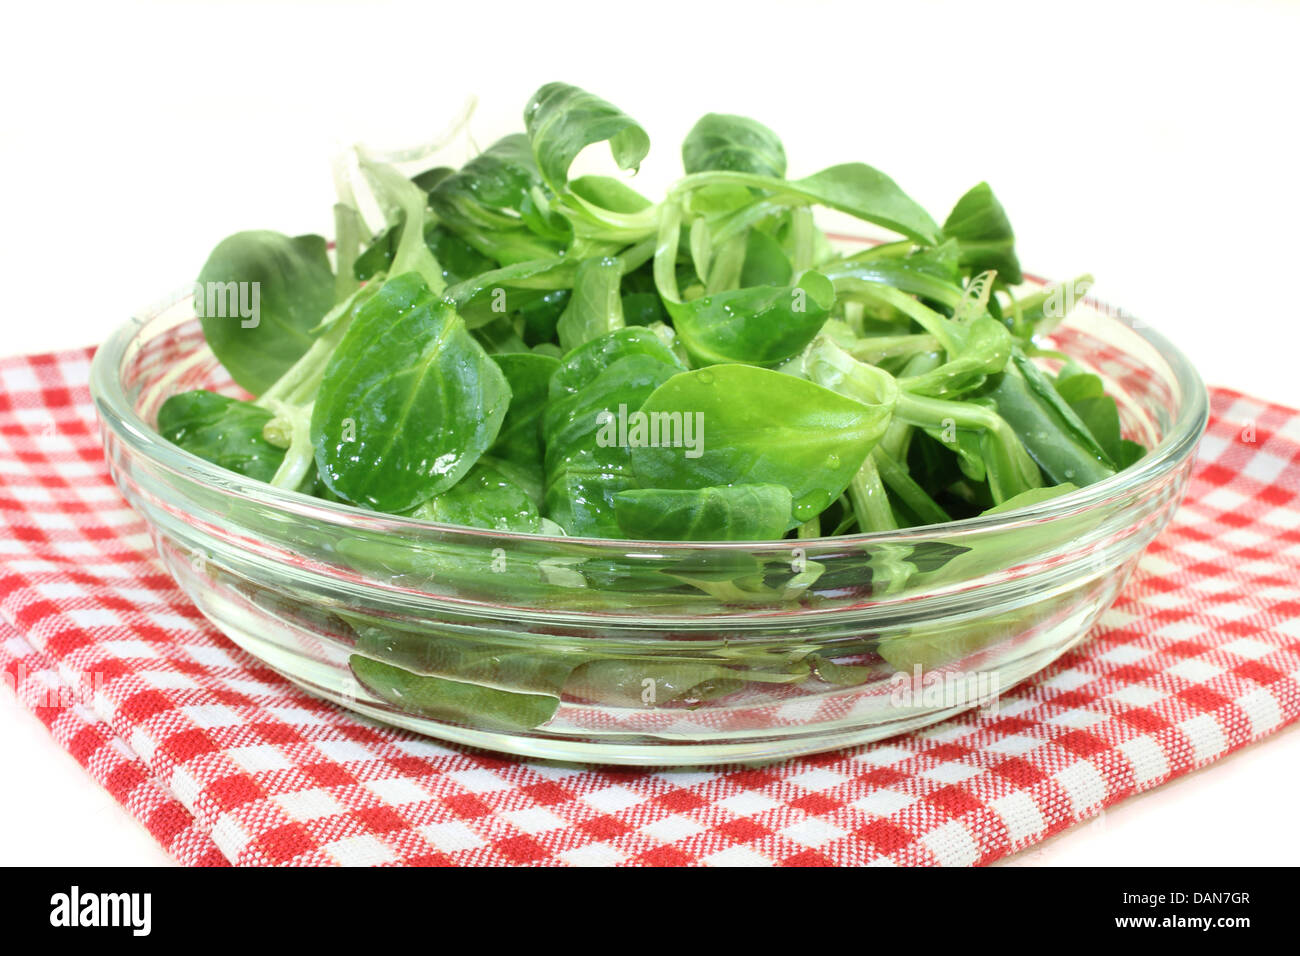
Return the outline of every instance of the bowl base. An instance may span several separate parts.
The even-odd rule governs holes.
[[[329,669],[321,669],[328,682],[318,684],[304,677],[300,661],[293,661],[295,672],[275,664],[276,651],[254,638],[247,647],[238,634],[227,630],[228,637],[307,693],[372,720],[452,744],[528,758],[572,764],[655,767],[694,767],[735,764],[755,765],[876,742],[943,721],[968,710],[983,707],[996,708],[996,703],[975,701],[836,732],[820,731],[806,735],[764,738],[749,737],[740,741],[687,742],[665,737],[647,742],[644,735],[629,736],[625,741],[615,737],[597,742],[468,728],[395,711],[358,698],[354,684],[337,687]],[[1070,640],[1054,643],[1020,659],[1000,672],[1005,691],[1038,672],[1087,637],[1092,620]]]

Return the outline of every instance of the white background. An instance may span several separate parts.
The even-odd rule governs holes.
[[[698,115],[709,110],[753,115],[783,135],[793,176],[854,159],[887,171],[939,219],[970,184],[988,179],[1009,211],[1026,268],[1055,279],[1092,271],[1097,295],[1167,332],[1192,357],[1206,380],[1300,407],[1298,266],[1297,95],[1300,91],[1300,4],[1279,2],[899,3],[789,3],[405,4],[338,2],[50,3],[10,5],[0,52],[0,183],[3,189],[1,355],[92,344],[145,304],[191,280],[216,240],[243,228],[328,232],[333,198],[329,158],[350,141],[394,148],[432,139],[472,94],[480,100],[471,128],[479,144],[520,128],[522,107],[536,86],[556,78],[588,88],[633,114],[650,132],[654,146],[636,185],[651,196],[679,174],[678,144]],[[1300,776],[1300,733],[1294,728],[1017,857],[1028,863],[1295,863],[1300,850],[1294,795]],[[147,863],[165,860],[150,838],[55,745],[6,691],[0,704],[0,862]]]

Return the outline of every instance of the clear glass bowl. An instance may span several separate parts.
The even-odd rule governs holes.
[[[889,533],[764,543],[699,544],[541,537],[441,525],[367,512],[272,488],[209,464],[162,439],[152,427],[160,404],[172,394],[201,386],[238,394],[206,346],[187,295],[125,325],[96,353],[91,382],[112,475],[129,502],[146,520],[165,565],[204,614],[234,642],[310,692],[373,718],[452,742],[528,756],[606,764],[686,765],[763,760],[868,742],[938,721],[990,698],[1041,669],[1081,639],[1122,588],[1145,547],[1165,525],[1182,497],[1207,416],[1206,390],[1189,362],[1161,336],[1088,301],[1047,342],[1101,376],[1119,403],[1125,434],[1153,449],[1140,463],[1105,481],[1023,511]]]

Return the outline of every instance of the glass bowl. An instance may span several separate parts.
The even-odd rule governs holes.
[[[607,764],[691,765],[764,760],[869,742],[935,722],[973,706],[996,707],[996,695],[1044,667],[1081,639],[1122,588],[1144,549],[1169,520],[1185,489],[1207,414],[1207,394],[1193,367],[1167,340],[1141,324],[1088,300],[1045,342],[1101,376],[1118,402],[1125,434],[1152,449],[1143,460],[1109,479],[1026,510],[895,532],[816,539],[708,544],[542,537],[443,525],[360,510],[269,487],[210,464],[170,444],[153,429],[158,407],[170,394],[201,387],[239,394],[204,342],[189,296],[182,295],[119,329],[95,355],[91,383],[112,475],[125,497],[147,522],[164,564],[201,611],[235,643],[311,693],[378,720],[456,743],[534,757]]]

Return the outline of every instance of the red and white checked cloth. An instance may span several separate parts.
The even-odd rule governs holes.
[[[1277,730],[1300,716],[1300,413],[1215,389],[1213,415],[1187,501],[1093,636],[1045,672],[1007,692],[996,715],[970,713],[890,741],[754,769],[592,770],[470,752],[378,726],[309,697],[228,642],[190,605],[156,560],[142,521],[127,507],[108,477],[87,390],[88,351],[0,360],[0,673],[66,748],[179,860],[188,864],[973,864],[993,861]]]

